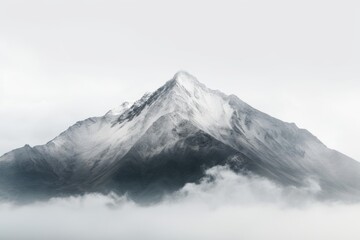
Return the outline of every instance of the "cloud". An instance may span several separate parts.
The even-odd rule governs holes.
[[[298,206],[315,201],[316,195],[321,189],[318,183],[311,179],[304,180],[304,187],[300,188],[290,186],[288,187],[282,187],[264,178],[254,175],[246,176],[237,174],[226,167],[220,166],[211,168],[207,171],[206,175],[199,184],[190,183],[184,186],[180,191],[169,197],[169,199],[175,199],[175,201],[190,202],[192,203],[197,202],[201,204],[205,203],[209,205],[220,206],[225,204],[236,205],[241,204],[245,205],[264,204],[274,204],[284,206]]]
[[[18,207],[5,203],[0,204],[0,239],[33,240],[50,239],[54,240],[73,239],[151,239],[161,240],[176,239],[223,239],[227,240],[238,239],[257,240],[262,239],[299,240],[308,239],[325,240],[340,239],[359,239],[360,235],[357,224],[360,216],[360,204],[350,205],[335,203],[322,203],[315,200],[313,196],[319,190],[316,184],[312,183],[304,189],[282,188],[266,180],[255,177],[245,177],[234,173],[225,168],[218,167],[209,170],[206,178],[199,184],[189,184],[176,193],[169,196],[162,202],[151,206],[140,206],[123,197],[112,194],[107,195],[91,194],[81,197],[56,198],[49,201]]]

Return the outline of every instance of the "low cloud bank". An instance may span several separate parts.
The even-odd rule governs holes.
[[[159,240],[178,239],[184,240],[213,239],[234,240],[243,239],[250,240],[269,239],[286,240],[321,239],[332,240],[339,239],[356,240],[360,239],[360,232],[358,228],[358,220],[360,216],[360,205],[349,205],[337,203],[321,203],[316,201],[314,196],[320,189],[318,185],[311,180],[306,188],[282,188],[266,180],[260,178],[239,176],[225,168],[218,167],[208,170],[208,176],[199,184],[189,184],[176,193],[169,196],[161,203],[151,206],[139,206],[125,198],[111,194],[107,196],[94,194],[78,197],[61,198],[53,199],[47,202],[18,207],[5,203],[0,203],[0,239],[32,240],[95,239],[154,239]]]

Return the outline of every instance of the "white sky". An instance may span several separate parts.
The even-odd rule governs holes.
[[[290,1],[286,0],[188,1],[144,1],[88,1],[33,1],[1,0],[0,5],[0,155],[12,149],[28,143],[34,145],[46,143],[76,121],[92,116],[102,115],[125,100],[136,100],[145,92],[154,90],[180,70],[187,70],[210,88],[218,89],[228,94],[232,93],[256,108],[282,120],[296,123],[299,127],[308,129],[328,146],[360,160],[360,151],[358,146],[360,131],[360,2],[356,0],[314,0]]]

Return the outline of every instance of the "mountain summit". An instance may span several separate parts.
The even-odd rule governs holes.
[[[316,196],[323,199],[353,199],[360,195],[360,163],[336,151],[329,149],[307,130],[297,128],[295,124],[283,122],[253,108],[235,96],[209,89],[188,73],[181,71],[153,93],[147,93],[139,100],[132,104],[126,102],[111,110],[101,117],[94,117],[78,122],[45,145],[31,147],[27,145],[12,151],[0,157],[0,197],[15,200],[36,200],[50,197],[91,192],[115,192],[121,194],[126,194],[136,200],[157,201],[165,194],[179,189],[187,183],[200,181],[207,169],[220,165],[226,165],[240,174],[261,176],[284,186],[303,187],[310,181],[316,181],[321,189]]]
[[[192,85],[193,86],[197,85],[201,85],[201,84],[196,78],[189,73],[185,71],[180,71],[176,73],[171,81],[174,81],[181,85],[186,86],[186,85],[188,86]]]

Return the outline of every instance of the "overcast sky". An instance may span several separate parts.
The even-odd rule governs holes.
[[[314,0],[290,1],[286,0],[188,1],[144,1],[126,0],[108,1],[64,1],[34,1],[2,0],[0,4],[0,155],[12,149],[27,144],[34,145],[46,143],[75,122],[91,116],[98,116],[127,100],[132,101],[138,99],[144,92],[153,91],[167,81],[179,70],[188,71],[209,87],[230,94],[234,94],[256,108],[282,120],[296,123],[299,127],[308,129],[328,146],[360,160],[359,140],[360,130],[360,4],[358,0]]]

